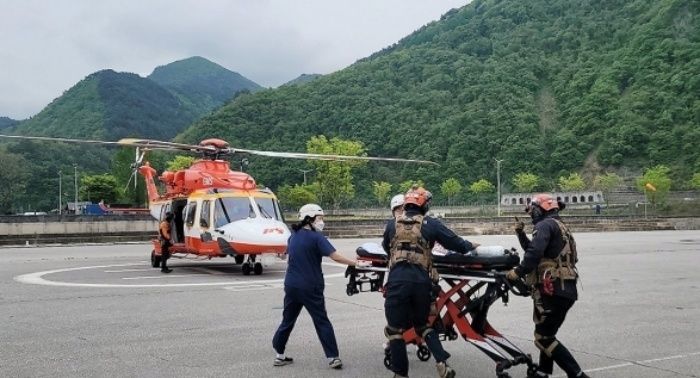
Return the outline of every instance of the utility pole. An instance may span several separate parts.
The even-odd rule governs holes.
[[[58,214],[61,215],[62,213],[62,171],[60,170],[58,171],[59,181],[58,200]]]
[[[300,170],[303,174],[303,184],[306,185],[307,183],[306,174],[309,172],[313,171],[313,169],[303,170],[305,169],[300,169]]]
[[[497,164],[497,216],[500,217],[501,215],[501,203],[500,198],[501,194],[500,171],[500,165],[503,160],[503,159],[499,160],[494,158]]]
[[[77,168],[77,164],[74,164],[74,176],[75,196],[75,204],[74,202],[75,210],[75,215],[79,214],[78,203],[78,181]]]

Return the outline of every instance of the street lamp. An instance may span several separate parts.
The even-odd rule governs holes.
[[[496,162],[497,168],[497,216],[500,217],[501,215],[501,210],[500,191],[500,165],[503,160],[503,159],[499,160],[494,158]]]
[[[78,205],[78,181],[77,168],[77,164],[74,164],[74,176],[75,196],[75,204],[74,202],[75,210],[75,215],[79,214]]]
[[[313,169],[303,170],[305,169],[300,169],[300,170],[303,174],[303,184],[306,185],[307,183],[306,174],[309,172],[313,171]]]
[[[62,213],[62,197],[61,199],[62,193],[62,171],[60,170],[58,171],[59,181],[58,201],[58,214],[61,215]]]

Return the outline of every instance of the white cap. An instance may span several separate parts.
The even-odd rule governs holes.
[[[318,205],[316,204],[306,204],[301,207],[299,211],[299,220],[304,220],[307,216],[311,218],[312,218],[318,215],[324,215],[323,209]]]
[[[401,206],[404,204],[404,194],[397,194],[399,195],[395,195],[391,200],[390,206],[390,210],[392,210],[393,211],[396,207]]]

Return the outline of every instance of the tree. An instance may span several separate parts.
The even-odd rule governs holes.
[[[167,162],[167,171],[175,171],[184,169],[189,168],[196,159],[194,157],[188,156],[179,155]]]
[[[564,176],[560,176],[558,180],[559,186],[563,191],[580,191],[585,189],[586,185],[583,179],[578,172],[573,172],[568,177]]]
[[[103,174],[99,175],[90,175],[82,176],[80,180],[80,185],[79,189],[80,193],[80,197],[89,201],[94,202],[104,201],[106,203],[114,203],[120,195],[120,191],[118,187],[116,178],[110,174]]]
[[[614,173],[606,173],[602,175],[597,175],[594,179],[593,184],[594,188],[602,191],[605,197],[606,205],[608,202],[608,195],[612,190],[617,188],[621,185],[623,181],[621,177]]]
[[[448,198],[448,205],[451,205],[454,197],[461,192],[462,186],[457,179],[453,178],[449,178],[441,184],[441,191],[444,196]]]
[[[692,177],[690,181],[690,187],[697,190],[700,189],[700,173],[695,173]]]
[[[375,197],[380,205],[388,202],[389,198],[389,193],[391,190],[391,185],[387,182],[382,181],[376,182],[378,181],[373,181],[373,185],[372,190]]]
[[[658,165],[651,168],[647,168],[642,176],[637,179],[636,184],[639,191],[644,192],[647,199],[650,202],[654,205],[664,203],[670,190],[672,181],[669,177],[670,169],[666,166],[662,165]]]
[[[512,180],[513,185],[515,186],[518,192],[525,193],[531,192],[538,187],[540,183],[540,179],[537,175],[530,173],[518,173]]]
[[[399,184],[399,189],[400,193],[405,193],[415,185],[416,186],[421,187],[425,187],[423,180],[418,179],[420,180],[413,181],[415,180],[408,180],[404,181]]]
[[[483,178],[474,182],[470,185],[469,190],[476,195],[478,200],[481,200],[484,195],[490,193],[494,193],[495,187],[491,182]]]
[[[0,149],[0,214],[12,214],[17,201],[25,190],[27,182],[29,178],[29,174],[25,169],[27,163],[22,156],[4,151]]]
[[[318,161],[316,160],[312,162],[316,169],[316,179],[315,183],[319,186],[317,194],[320,201],[331,206],[336,210],[344,202],[354,198],[355,190],[352,180],[352,169],[365,165],[365,161]],[[328,140],[324,135],[313,137],[307,142],[307,152],[318,154],[331,154],[353,156],[365,156],[363,144],[360,142],[342,139],[335,137]]]
[[[283,208],[290,210],[296,210],[305,204],[310,203],[315,203],[319,200],[314,193],[312,185],[300,185],[298,184],[293,186],[287,185],[282,186],[278,189],[277,194],[279,198],[280,204]]]

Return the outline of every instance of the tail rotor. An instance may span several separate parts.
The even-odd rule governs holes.
[[[133,179],[134,185],[135,190],[137,186],[136,176],[138,172],[138,168],[140,167],[147,150],[137,146],[135,150],[135,162],[130,165],[132,172],[126,185],[124,190],[127,190]]]

